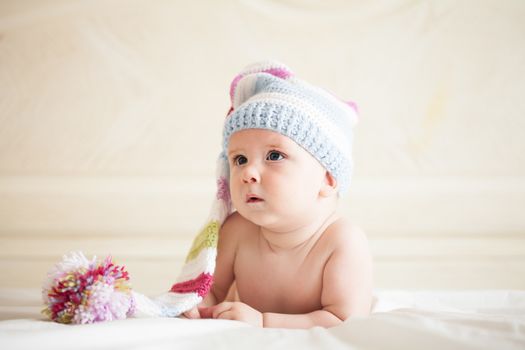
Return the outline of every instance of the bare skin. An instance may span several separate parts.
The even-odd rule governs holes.
[[[250,129],[233,134],[229,143],[230,187],[233,203],[236,210],[221,227],[214,281],[210,292],[198,307],[185,313],[187,318],[214,318],[238,320],[262,327],[307,328],[315,326],[332,327],[352,316],[365,316],[369,314],[372,300],[373,274],[372,260],[365,233],[337,214],[337,185],[334,179],[308,152],[286,137],[268,130]]]

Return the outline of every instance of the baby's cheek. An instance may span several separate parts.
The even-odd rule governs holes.
[[[234,207],[237,207],[239,203],[240,197],[240,191],[234,186],[230,186],[230,194],[232,203]]]

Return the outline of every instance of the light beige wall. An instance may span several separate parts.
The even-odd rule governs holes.
[[[351,192],[342,202],[345,212],[367,231],[375,259],[378,288],[525,288],[525,161],[524,151],[525,75],[525,4],[521,1],[254,1],[4,1],[0,2],[0,252],[1,286],[39,287],[47,269],[72,248],[103,256],[110,253],[129,268],[136,288],[149,293],[165,291],[176,276],[192,237],[206,217],[214,192],[215,159],[219,151],[221,123],[229,106],[228,86],[235,73],[248,63],[270,57],[287,63],[297,75],[358,103],[362,119],[356,131],[355,150],[356,171]]]

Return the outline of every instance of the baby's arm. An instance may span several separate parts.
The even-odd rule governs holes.
[[[357,227],[344,224],[333,232],[325,232],[331,234],[335,249],[325,265],[323,277],[323,286],[321,300],[323,308],[307,314],[289,314],[263,313],[263,327],[304,328],[309,328],[315,326],[331,327],[339,324],[350,316],[364,316],[369,315],[372,300],[373,278],[373,266],[366,236],[362,230]]]

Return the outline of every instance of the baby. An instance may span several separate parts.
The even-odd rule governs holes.
[[[352,129],[357,121],[355,106],[340,100],[329,93],[296,78],[286,66],[275,62],[266,62],[248,66],[233,80],[230,91],[232,106],[226,118],[223,133],[223,150],[220,158],[217,201],[224,204],[215,207],[215,211],[223,212],[203,231],[207,239],[197,239],[192,250],[196,256],[203,248],[213,249],[214,234],[220,230],[213,280],[211,274],[202,274],[191,283],[200,283],[200,294],[203,298],[199,305],[183,313],[186,318],[209,318],[237,320],[261,327],[307,328],[315,326],[329,327],[338,325],[351,316],[367,316],[371,307],[373,282],[373,266],[366,236],[363,231],[338,214],[338,198],[349,186],[352,165],[351,154]],[[172,287],[172,293],[188,290],[188,284],[179,284]],[[210,284],[209,292],[202,287]]]

